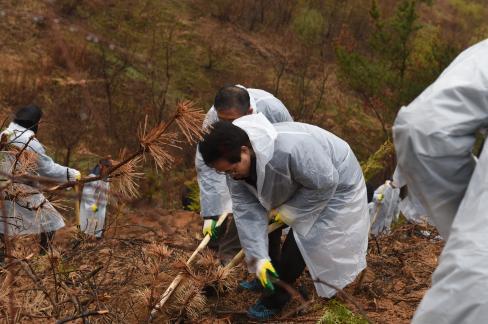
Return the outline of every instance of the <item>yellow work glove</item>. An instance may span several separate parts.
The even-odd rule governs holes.
[[[282,215],[275,209],[272,209],[270,213],[270,217],[269,218],[272,222],[276,223],[285,224],[282,219]]]
[[[272,264],[271,264],[270,260],[266,259],[261,259],[257,262],[256,269],[256,275],[260,282],[262,286],[268,289],[273,291],[274,287],[271,280],[272,278],[273,277],[277,279],[278,275]]]
[[[203,235],[210,235],[211,238],[214,239],[217,237],[217,232],[216,227],[217,221],[213,219],[205,219],[202,231]]]
[[[95,203],[91,205],[90,208],[95,214],[98,210],[98,205]]]
[[[284,220],[283,222],[282,217],[280,213],[276,213],[274,217],[274,222],[282,224],[284,224]]]
[[[382,203],[383,203],[384,198],[384,194],[382,193],[376,193],[375,195],[374,193],[373,201],[374,201],[381,204]]]

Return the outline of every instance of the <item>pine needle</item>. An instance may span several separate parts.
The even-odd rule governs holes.
[[[135,198],[139,196],[139,184],[136,182],[145,174],[137,171],[142,161],[142,156],[136,156],[123,165],[114,172],[111,176],[113,180],[113,190],[119,194],[126,199],[130,199]],[[128,155],[125,149],[120,152],[120,160],[124,160],[124,158]]]
[[[157,168],[163,171],[169,168],[174,161],[174,159],[168,152],[168,148],[172,147],[180,149],[179,142],[177,139],[177,134],[167,132],[169,125],[168,123],[161,123],[149,130],[147,130],[148,121],[146,115],[145,123],[139,130],[139,141],[145,152],[148,152],[154,160]]]
[[[22,151],[21,149],[12,145],[9,145],[7,150],[2,152],[2,158],[0,164],[0,170],[4,173],[14,176],[29,175],[35,175],[37,171],[37,163],[38,157],[36,153],[31,151],[25,150]],[[16,159],[18,160],[16,164]]]
[[[202,126],[205,115],[201,109],[195,107],[193,102],[189,100],[181,100],[177,105],[176,122],[186,139],[189,143],[193,143],[197,141],[201,140],[203,132],[202,131]]]
[[[219,266],[215,272],[215,288],[217,288],[217,291],[222,292],[220,293],[227,291],[225,290],[233,289],[236,287],[237,283],[237,275],[234,268],[229,269],[225,267],[221,266]]]
[[[144,248],[144,252],[149,255],[155,256],[161,259],[163,259],[169,257],[173,252],[173,250],[166,245],[165,244],[151,243],[151,244]]]
[[[67,211],[71,210],[74,208],[69,205],[71,200],[60,197],[50,197],[48,200],[51,204],[56,210]]]
[[[182,313],[185,312],[189,319],[195,320],[201,315],[205,308],[207,302],[206,297],[202,294],[201,289],[201,284],[193,280],[188,280],[181,283],[178,287],[173,294],[172,299],[174,299],[174,302],[170,304],[173,311],[178,310]]]
[[[216,257],[214,252],[210,249],[206,249],[201,252],[201,255],[196,262],[196,266],[201,267],[205,269],[212,268],[216,268],[219,266],[220,262]]]
[[[146,287],[145,288],[136,290],[134,294],[132,295],[134,296],[136,300],[140,301],[146,306],[147,306],[151,305],[152,301],[152,293],[150,289]]]

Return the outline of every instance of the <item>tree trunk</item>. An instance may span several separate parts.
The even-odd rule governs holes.
[[[68,146],[66,152],[65,158],[64,161],[64,165],[68,167],[69,165],[71,156],[72,148],[71,146]]]

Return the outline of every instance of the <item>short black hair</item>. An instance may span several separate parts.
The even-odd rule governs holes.
[[[246,132],[232,123],[227,121],[218,121],[211,126],[209,132],[203,136],[203,140],[199,144],[198,148],[202,156],[205,163],[210,166],[218,160],[223,159],[231,163],[236,163],[241,161],[241,147],[246,146],[252,149],[249,138]]]
[[[238,109],[243,115],[247,114],[250,107],[250,97],[248,91],[244,88],[233,85],[222,87],[218,92],[215,97],[214,104],[214,108],[218,111],[222,111],[230,109]]]
[[[29,129],[37,133],[38,128],[38,124],[43,115],[42,111],[40,107],[34,104],[30,104],[30,105],[19,107],[16,111],[14,119],[15,123],[27,129]]]

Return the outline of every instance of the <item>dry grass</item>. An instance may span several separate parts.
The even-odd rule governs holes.
[[[186,278],[154,320],[154,323],[183,320],[215,322],[219,320],[246,321],[243,313],[258,297],[256,293],[236,291],[235,286],[243,274],[241,267],[232,272],[224,271],[210,250],[204,251],[189,270],[184,263],[199,242],[191,234],[199,228],[198,216],[186,214],[162,214],[158,211],[158,217],[147,216],[143,212],[135,214],[129,220],[125,214],[110,221],[106,239],[96,241],[84,236],[79,236],[74,228],[69,232],[65,230],[57,240],[58,244],[50,255],[42,257],[31,256],[38,253],[30,237],[16,239],[12,265],[0,271],[0,318],[8,316],[9,288],[13,292],[15,308],[20,322],[51,322],[68,318],[84,312],[109,311],[105,314],[90,315],[90,321],[104,323],[136,323],[147,322],[151,310],[177,274],[183,274]],[[435,231],[430,238],[421,236],[419,231],[432,228],[404,225],[379,239],[380,254],[375,243],[371,240],[368,258],[368,270],[360,284],[359,279],[345,290],[365,311],[372,321],[380,323],[408,323],[428,284],[442,243],[433,240]],[[327,300],[318,299],[315,295],[315,299],[301,315],[291,314],[287,317],[281,314],[276,321],[299,322],[317,320],[322,317],[329,304]],[[312,295],[314,290],[310,276],[306,273],[300,280]],[[206,284],[218,292],[217,296],[206,298],[201,291]],[[164,232],[162,222],[177,229],[174,233]],[[5,273],[8,268],[14,274],[13,280],[9,285]],[[148,227],[125,227],[136,220]],[[287,307],[286,311],[299,309],[299,300]],[[357,312],[356,305],[343,301],[351,311]],[[189,221],[175,225],[183,217]]]
[[[146,322],[150,312],[164,288],[181,270],[173,265],[188,257],[184,251],[175,251],[164,244],[156,229],[144,234],[143,238],[130,238],[118,235],[116,221],[107,225],[107,231],[114,234],[107,239],[99,242],[76,231],[69,232],[69,243],[58,250],[53,248],[47,256],[35,257],[37,245],[28,244],[30,238],[23,236],[8,236],[9,247],[6,267],[0,268],[0,277],[2,288],[0,295],[0,317],[10,322],[34,321],[39,322],[67,322],[77,318],[94,317],[99,322]],[[172,123],[176,123],[188,141],[197,140],[204,115],[187,100],[178,105],[176,113],[167,123],[162,123],[147,131],[147,120],[139,134],[141,149],[136,152],[121,151],[119,162],[98,177],[83,179],[81,183],[109,178],[113,183],[111,195],[121,199],[116,206],[123,209],[123,201],[139,195],[138,180],[144,175],[139,171],[148,152],[158,168],[165,170],[173,165],[173,157],[167,153],[169,147],[178,147],[177,135],[168,131]],[[22,182],[36,179],[37,157],[34,153],[7,145],[7,152],[3,152],[2,173],[11,179],[6,188],[2,188],[2,194],[8,194],[11,200],[19,202],[32,200],[37,195],[44,199],[35,210],[39,213],[52,206],[42,195],[42,188],[31,181],[29,186]],[[209,274],[216,272],[206,267],[204,272],[200,269],[187,269],[192,279],[190,285],[182,285],[171,304],[173,310],[161,315],[195,319],[205,306],[205,300],[200,289],[210,280]],[[58,192],[62,189],[81,184],[80,182],[72,182],[45,189],[48,192]]]
[[[30,237],[17,237],[13,240],[12,259],[8,266],[0,269],[0,318],[11,319],[12,314],[7,305],[12,305],[18,322],[57,322],[88,313],[92,321],[104,323],[139,323],[148,321],[150,311],[157,302],[159,297],[176,275],[182,272],[187,274],[188,280],[184,281],[171,298],[167,306],[156,318],[156,322],[179,318],[193,320],[204,314],[207,300],[202,293],[202,288],[207,285],[211,286],[220,291],[232,286],[227,272],[223,273],[219,263],[211,253],[204,253],[203,262],[190,269],[185,268],[184,261],[190,256],[190,251],[168,246],[165,242],[165,237],[159,228],[150,231],[139,227],[136,234],[133,230],[122,230],[118,223],[127,224],[127,219],[121,214],[108,224],[106,238],[98,241],[81,234],[73,228],[69,231],[63,231],[62,245],[55,246],[47,256],[37,257],[37,246]],[[11,283],[7,279],[7,271],[15,274]]]

